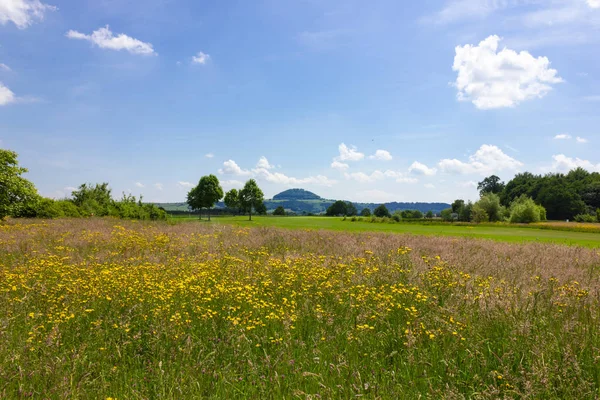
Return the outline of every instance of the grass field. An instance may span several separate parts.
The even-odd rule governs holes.
[[[10,222],[0,226],[0,399],[84,399],[271,399],[371,398],[375,399],[458,398],[537,398],[541,399],[594,398],[600,397],[600,251],[588,248],[537,243],[519,244],[437,236],[295,230],[266,227],[251,228],[225,224],[127,222],[113,219],[66,220]]]
[[[596,248],[600,247],[600,233],[592,232],[575,232],[563,230],[543,229],[528,227],[482,226],[426,225],[411,223],[377,223],[344,221],[340,218],[314,217],[255,217],[249,222],[247,217],[221,217],[214,219],[215,222],[231,224],[243,227],[253,227],[268,226],[292,229],[323,229],[339,231],[362,232],[385,232],[422,235],[435,235],[484,238],[508,242],[528,242],[532,241],[586,246]]]

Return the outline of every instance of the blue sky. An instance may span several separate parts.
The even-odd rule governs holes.
[[[493,173],[508,181],[518,171],[564,172],[577,166],[600,172],[600,0],[433,0],[413,2],[386,0],[191,1],[165,0],[0,0],[0,146],[19,152],[21,164],[30,170],[28,176],[45,196],[62,197],[83,182],[109,182],[116,196],[125,191],[152,201],[183,201],[190,186],[204,174],[216,173],[227,190],[254,176],[268,197],[291,187],[303,187],[325,197],[364,201],[451,201],[456,198],[476,199],[476,182]]]

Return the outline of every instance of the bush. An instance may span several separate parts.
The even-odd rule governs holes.
[[[453,215],[453,213],[451,208],[448,208],[441,211],[441,216],[442,220],[449,222],[454,220],[452,213]]]
[[[493,193],[488,193],[481,196],[480,200],[474,204],[472,213],[475,214],[475,207],[479,208],[478,212],[477,219],[482,219],[485,215],[480,212],[483,210],[487,216],[487,220],[493,222],[499,221],[503,220],[506,212],[505,207],[501,206],[499,196]],[[485,221],[476,221],[476,216],[472,214],[472,218],[474,222],[487,222]]]
[[[56,201],[56,205],[60,208],[62,212],[64,217],[76,218],[81,217],[81,214],[79,210],[75,204],[71,201],[67,200],[58,200],[60,201]]]
[[[355,222],[359,219],[355,216],[352,216],[351,221],[351,222]]]
[[[544,207],[536,204],[531,198],[524,195],[518,198],[511,203],[509,219],[511,223],[532,223],[539,222],[546,219],[546,212]]]
[[[395,213],[392,217],[392,219],[396,222],[401,222],[401,216]]]
[[[361,212],[361,216],[366,217],[370,217],[371,215],[371,210],[368,208],[364,208]]]
[[[57,202],[52,199],[46,198],[42,198],[37,202],[36,209],[36,216],[40,218],[45,218],[50,219],[63,217],[64,214],[60,206]]]
[[[575,222],[590,223],[597,222],[597,216],[596,216],[589,214],[579,214],[574,217]]]
[[[597,222],[600,222],[600,209],[599,207],[596,211],[596,214]]]
[[[478,223],[489,222],[490,219],[488,214],[487,211],[476,203],[473,207],[472,210],[472,220],[473,222]]]
[[[281,216],[285,216],[286,214],[284,207],[280,206],[279,206],[274,210],[273,215]]]

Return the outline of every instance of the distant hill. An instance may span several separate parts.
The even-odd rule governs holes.
[[[302,189],[290,189],[276,195],[270,200],[265,200],[265,205],[270,213],[281,205],[286,211],[295,213],[299,215],[306,214],[324,214],[329,206],[334,203],[334,200],[324,199],[317,195],[309,191]],[[393,213],[397,210],[418,210],[424,213],[431,211],[438,214],[443,210],[452,206],[446,203],[422,203],[390,202],[385,204],[389,211]],[[161,203],[155,205],[163,207],[168,212],[188,212],[188,207],[186,203]],[[364,208],[368,208],[372,211],[382,203],[359,203],[353,202],[359,212]],[[216,204],[216,209],[225,209],[224,202],[220,202]]]
[[[321,200],[321,197],[309,191],[302,189],[290,189],[273,196],[273,200],[278,200],[280,201],[285,200],[289,201],[298,200]]]

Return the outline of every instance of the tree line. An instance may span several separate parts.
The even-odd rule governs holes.
[[[33,183],[22,177],[28,170],[18,165],[18,154],[12,151],[0,149],[0,219],[7,217],[34,217],[45,218],[107,216],[132,219],[163,220],[167,218],[167,213],[155,205],[143,203],[141,196],[138,200],[134,196],[123,194],[122,198],[114,201],[108,183],[96,184],[83,184],[73,191],[70,199],[56,200],[40,196]]]

